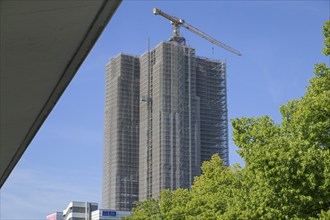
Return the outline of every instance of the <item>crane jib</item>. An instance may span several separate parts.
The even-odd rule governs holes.
[[[239,51],[230,47],[225,44],[220,42],[203,32],[198,29],[187,23],[182,19],[172,16],[154,7],[153,12],[156,15],[160,15],[169,20],[170,20],[173,26],[173,28],[175,31],[173,33],[173,39],[175,39],[179,37],[179,27],[182,26],[194,33],[202,37],[207,40],[213,44],[217,45],[227,50],[228,51],[240,56],[242,55]]]

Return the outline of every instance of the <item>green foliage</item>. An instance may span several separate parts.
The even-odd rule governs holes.
[[[150,199],[142,202],[138,202],[136,206],[133,210],[134,215],[125,218],[123,219],[143,220],[154,219],[156,220],[161,219],[160,214],[159,216],[160,210],[159,203],[159,199],[156,199],[152,198]]]
[[[329,55],[330,53],[330,20],[326,20],[328,21],[325,21],[325,23],[323,27],[323,34],[325,38],[324,41],[325,49],[324,47],[323,52],[325,55]]]
[[[268,116],[257,118],[242,118],[232,120],[234,142],[240,148],[239,153],[246,163],[245,167],[241,168],[237,165],[230,167],[225,166],[218,155],[214,155],[210,161],[202,163],[202,176],[196,177],[191,190],[183,189],[172,191],[164,190],[157,199],[151,199],[137,204],[130,219],[221,219],[319,219],[323,220],[330,219],[330,69],[324,64],[315,64],[314,78],[312,78],[305,94],[300,100],[293,100],[279,108],[282,115],[282,122],[277,124]],[[329,56],[330,21],[324,24],[325,46],[324,53]]]
[[[188,216],[187,214],[188,219],[216,219],[226,211],[228,204],[224,199],[226,194],[226,198],[230,196],[232,188],[231,187],[236,180],[235,176],[240,167],[236,166],[231,168],[224,166],[222,161],[216,153],[209,162],[204,162],[202,166],[202,171],[203,175],[195,178],[194,184],[190,192],[192,199],[186,204]]]

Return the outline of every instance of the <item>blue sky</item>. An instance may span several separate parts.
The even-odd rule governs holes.
[[[157,7],[172,15],[182,18],[187,22],[222,42],[240,51],[244,56],[239,57],[211,44],[198,36],[186,30],[181,31],[188,44],[196,49],[197,55],[227,60],[227,78],[229,119],[245,116],[254,117],[269,115],[276,121],[280,121],[279,107],[288,101],[303,96],[308,81],[312,76],[314,64],[323,62],[329,64],[329,59],[322,54],[323,43],[322,26],[325,20],[329,19],[330,1],[124,1],[117,11],[65,92],[47,119],[2,188],[0,214],[0,219],[45,219],[46,215],[56,211],[62,211],[70,201],[91,201],[101,203],[104,98],[105,88],[105,65],[109,59],[121,52],[138,55],[147,50],[147,39],[150,38],[151,47],[156,46],[160,41],[169,39],[172,27],[166,19],[152,14],[152,8]],[[236,153],[237,149],[230,140],[230,163],[244,163]]]

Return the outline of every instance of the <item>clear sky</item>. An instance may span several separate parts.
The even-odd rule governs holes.
[[[305,87],[312,76],[314,63],[323,62],[329,64],[329,60],[321,52],[323,45],[322,25],[329,16],[330,4],[329,0],[323,1],[265,1],[131,1],[123,2],[61,98],[41,128],[2,188],[0,196],[0,219],[44,219],[48,214],[65,209],[70,201],[89,201],[101,203],[104,98],[105,90],[105,65],[109,59],[121,52],[139,55],[147,50],[147,40],[149,36],[152,49],[162,40],[167,40],[171,34],[171,25],[166,19],[152,14],[152,8],[157,7],[172,15],[182,18],[187,22],[222,42],[242,52],[243,56],[239,57],[215,46],[213,52],[211,43],[182,28],[182,33],[189,45],[195,48],[197,55],[227,60],[227,79],[229,119],[245,116],[254,117],[269,115],[278,123],[281,119],[278,108],[293,98],[299,98],[305,93]],[[244,163],[237,153],[235,145],[230,140],[230,163]]]

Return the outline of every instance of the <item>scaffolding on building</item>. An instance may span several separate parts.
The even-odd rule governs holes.
[[[107,66],[106,85],[105,130],[103,191],[103,208],[110,208],[120,210],[131,210],[137,200],[144,200],[158,196],[161,191],[165,189],[190,188],[195,176],[200,175],[202,162],[210,159],[213,154],[218,153],[226,165],[228,165],[228,133],[226,75],[226,62],[195,56],[195,49],[177,42],[162,42],[152,49],[138,57],[122,54],[110,60]]]
[[[139,109],[135,106],[139,106],[139,80],[140,74],[139,58],[129,55],[121,54],[110,60],[106,68],[106,93],[105,116],[105,131],[104,154],[103,200],[103,208],[116,209],[116,210],[129,211],[134,207],[138,197],[138,167],[139,163],[138,159],[139,137]]]
[[[228,145],[226,92],[225,63],[217,60],[211,60],[195,56],[195,50],[191,47],[173,42],[161,42],[156,48],[140,56],[141,71],[140,106],[140,174],[139,178],[140,188],[140,201],[156,196],[164,189],[190,188],[194,177],[200,174],[200,168],[202,161],[209,160],[214,153],[218,153],[226,164],[228,164]]]
[[[219,60],[213,60],[199,56],[197,59],[198,66],[197,73],[198,80],[197,81],[198,90],[197,88],[197,94],[200,98],[201,102],[201,151],[202,161],[209,160],[214,153],[218,153],[222,159],[225,165],[229,165],[228,148],[228,123],[227,100],[226,77],[226,63]]]

